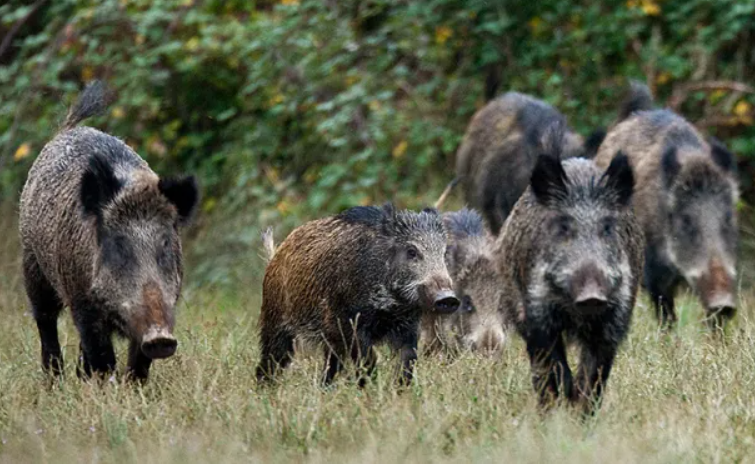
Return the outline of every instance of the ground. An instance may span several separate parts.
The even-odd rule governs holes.
[[[94,462],[163,463],[264,461],[361,462],[585,462],[710,462],[753,461],[755,454],[755,331],[749,291],[741,294],[740,312],[723,337],[705,330],[699,305],[689,296],[682,299],[679,328],[667,335],[658,330],[645,297],[639,300],[630,335],[616,362],[600,415],[587,422],[565,407],[543,415],[536,406],[522,341],[513,336],[501,359],[494,360],[468,355],[452,360],[420,358],[415,385],[403,390],[396,388],[389,351],[382,350],[378,379],[361,391],[346,375],[327,391],[318,385],[322,356],[303,356],[273,389],[257,389],[253,371],[258,358],[256,324],[261,286],[255,281],[236,292],[191,287],[183,297],[177,317],[178,355],[154,364],[149,384],[141,388],[122,382],[118,375],[104,385],[80,381],[74,373],[79,341],[68,314],[60,318],[60,330],[66,365],[66,377],[54,386],[42,375],[38,336],[23,293],[14,235],[6,233],[7,240],[0,246],[0,463],[49,462]],[[125,359],[125,343],[118,343],[121,370]]]

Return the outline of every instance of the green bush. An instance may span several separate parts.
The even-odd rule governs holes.
[[[259,225],[276,224],[285,231],[307,218],[356,204],[393,200],[412,207],[432,202],[452,174],[454,153],[470,117],[490,96],[512,88],[539,96],[563,110],[580,133],[610,124],[628,77],[647,78],[662,102],[673,95],[679,111],[726,139],[747,168],[754,151],[753,95],[723,86],[687,92],[689,82],[751,79],[755,63],[755,0],[720,0],[536,1],[366,0],[345,2],[314,0],[257,1],[145,0],[59,0],[28,5],[26,1],[12,0],[0,7],[0,35],[22,22],[0,60],[0,187],[4,196],[15,198],[33,158],[54,132],[84,81],[103,77],[118,95],[109,115],[89,123],[122,138],[161,172],[188,171],[199,174],[204,188],[204,212],[228,218],[225,236],[243,248],[254,242]]]

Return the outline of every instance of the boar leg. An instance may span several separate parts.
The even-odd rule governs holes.
[[[283,369],[289,365],[294,351],[294,336],[286,330],[271,330],[263,329],[261,335],[261,359],[256,371],[256,375],[258,382],[268,382],[273,379],[276,373],[279,369]]]
[[[111,338],[111,331],[107,328],[100,309],[90,302],[80,302],[72,306],[72,311],[76,325],[80,334],[83,366],[84,374],[89,378],[94,372],[103,376],[115,370],[116,362],[115,354]]]
[[[657,256],[657,252],[653,251],[652,247],[647,248],[644,274],[645,286],[649,293],[655,309],[657,319],[663,328],[671,328],[675,325],[677,318],[675,313],[674,296],[674,290],[676,286],[676,280],[674,277],[677,273],[671,268],[665,264]]]
[[[137,341],[131,339],[129,346],[129,358],[127,370],[129,378],[140,381],[147,381],[148,376],[152,361],[153,360],[144,354],[141,349],[141,344]]]
[[[418,339],[418,333],[415,331],[414,333],[405,335],[399,347],[400,360],[401,364],[401,370],[399,378],[400,385],[408,385],[412,383],[415,364],[417,359]]]
[[[610,341],[603,341],[591,338],[589,344],[583,344],[581,351],[580,365],[578,369],[577,380],[577,400],[581,403],[584,414],[593,414],[600,408],[603,392],[609,376],[616,353],[616,349]]]
[[[31,305],[32,312],[36,322],[40,337],[42,358],[42,364],[45,371],[55,376],[61,375],[63,371],[63,363],[61,350],[58,337],[57,322],[58,317],[63,308],[63,304],[50,283],[42,273],[36,260],[31,253],[25,252],[23,260],[23,265],[26,291]]]
[[[561,395],[566,398],[572,398],[572,375],[567,362],[565,346],[561,333],[550,333],[540,329],[530,330],[526,339],[527,350],[531,364],[533,386],[538,394],[541,406],[548,406]]]
[[[327,386],[331,385],[335,377],[343,368],[343,363],[345,352],[340,345],[325,346],[326,357],[325,368],[323,375],[323,381],[322,379],[323,386]]]

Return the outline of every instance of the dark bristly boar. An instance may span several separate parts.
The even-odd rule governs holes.
[[[424,314],[422,321],[422,337],[428,352],[434,352],[442,348],[449,348],[456,352],[459,348],[469,349],[486,354],[495,355],[500,354],[506,339],[506,331],[502,315],[499,310],[501,289],[493,252],[495,241],[489,232],[485,230],[482,217],[474,210],[465,208],[459,211],[443,213],[443,221],[449,236],[446,260],[454,285],[454,289],[461,302],[459,310],[451,314]]]
[[[625,155],[618,154],[604,173],[590,160],[578,158],[559,161],[557,153],[540,155],[531,177],[530,186],[513,209],[496,243],[497,262],[503,285],[501,309],[525,341],[531,363],[533,384],[544,407],[560,397],[581,405],[585,412],[594,412],[598,407],[619,346],[629,329],[642,267],[643,234],[632,212],[633,173]],[[566,357],[566,341],[573,341],[581,348],[580,363],[574,381]]]
[[[20,221],[25,285],[41,339],[43,368],[54,375],[62,372],[62,359],[57,330],[57,319],[64,306],[69,306],[80,336],[84,374],[105,374],[115,369],[116,361],[111,337],[114,332],[130,339],[128,373],[133,378],[146,380],[152,360],[172,356],[178,343],[173,335],[174,307],[179,296],[182,279],[182,254],[178,228],[192,216],[198,199],[198,188],[193,177],[178,179],[159,178],[137,154],[119,139],[89,127],[75,127],[84,119],[105,110],[105,92],[102,83],[96,82],[87,87],[69,113],[62,131],[46,145],[32,166],[21,196]]]
[[[456,157],[456,177],[438,203],[437,208],[456,183],[461,183],[467,203],[481,212],[493,234],[497,235],[503,223],[516,202],[526,188],[538,155],[542,152],[543,129],[558,121],[566,127],[566,118],[554,108],[541,100],[516,92],[509,92],[489,103],[475,114],[466,132]],[[580,135],[567,130],[563,157],[583,156],[586,152],[585,143]],[[600,134],[590,137],[591,145],[599,144]],[[588,147],[587,151],[595,149]]]
[[[738,186],[735,157],[720,142],[710,136],[707,140],[687,121],[669,110],[654,110],[649,88],[633,82],[631,92],[620,112],[621,121],[610,130],[597,155],[596,162],[604,167],[609,163],[611,154],[619,150],[626,153],[636,174],[637,182],[635,209],[647,240],[644,276],[644,284],[655,306],[657,316],[663,326],[672,326],[676,320],[674,305],[675,289],[685,281],[699,297],[706,311],[709,323],[714,327],[722,324],[735,313],[735,297],[738,236],[736,205],[738,198]]]
[[[416,356],[420,318],[424,311],[453,312],[459,306],[444,259],[446,238],[440,215],[434,209],[419,213],[395,210],[389,203],[382,207],[354,207],[334,216],[309,222],[295,229],[274,251],[268,238],[268,255],[272,255],[264,276],[260,328],[261,359],[257,371],[258,381],[267,382],[290,363],[296,339],[324,344],[326,361],[323,383],[330,384],[348,356],[363,369],[360,386],[373,370],[376,358],[373,346],[384,341],[400,353],[402,369],[401,381],[411,382]]]

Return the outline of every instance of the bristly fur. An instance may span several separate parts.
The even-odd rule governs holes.
[[[636,112],[641,111],[645,111],[653,109],[654,103],[652,95],[649,88],[641,82],[632,80],[630,83],[630,91],[620,107],[618,118],[618,121],[622,121],[626,119]]]
[[[485,233],[483,221],[481,216],[477,211],[465,207],[458,211],[453,213],[448,213],[443,215],[443,221],[449,233],[454,240],[460,240],[469,236],[483,236]]]
[[[76,126],[83,120],[103,113],[113,98],[112,94],[108,92],[105,86],[101,81],[95,80],[88,84],[78,98],[75,104],[71,107],[63,124],[63,129],[70,129]]]
[[[271,261],[275,254],[276,248],[275,249],[274,238],[273,227],[268,227],[262,234],[262,238],[263,248],[265,252],[265,257],[267,264]]]

